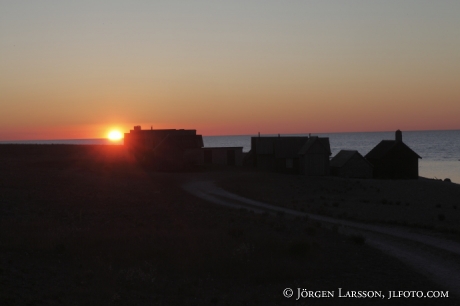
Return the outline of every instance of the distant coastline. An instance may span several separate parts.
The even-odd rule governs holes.
[[[0,141],[0,144],[33,144],[42,145],[61,144],[84,145],[123,145],[123,140],[117,141],[112,141],[106,138],[95,138],[93,139],[65,139],[43,140],[16,140]]]

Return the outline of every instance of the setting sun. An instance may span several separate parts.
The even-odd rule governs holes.
[[[110,131],[108,135],[108,139],[112,141],[116,141],[121,140],[123,136],[121,132],[116,130],[112,130],[114,131]]]

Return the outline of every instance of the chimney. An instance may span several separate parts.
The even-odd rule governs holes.
[[[395,133],[395,138],[396,142],[402,142],[402,132],[399,130],[398,129]]]

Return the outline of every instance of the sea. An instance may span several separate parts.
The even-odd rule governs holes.
[[[435,179],[443,179],[448,178],[453,182],[460,184],[460,130],[445,130],[441,131],[407,131],[403,132],[403,141],[422,158],[419,162],[419,175],[423,177]],[[326,133],[312,134],[312,136],[329,137],[331,146],[332,156],[344,149],[353,150],[358,150],[362,155],[366,154],[382,140],[395,140],[395,132],[355,132],[353,133]],[[243,147],[243,152],[248,152],[251,148],[251,138],[258,135],[231,135],[227,136],[203,136],[204,143],[205,147]],[[114,142],[107,139],[69,139],[65,140],[39,140],[17,141],[0,141],[0,144],[12,143],[21,144],[71,144],[80,145],[89,144],[122,145],[123,141]],[[280,136],[307,136],[310,134],[282,134]],[[278,134],[264,134],[260,136],[278,136]]]

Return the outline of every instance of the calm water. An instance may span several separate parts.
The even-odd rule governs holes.
[[[423,158],[419,161],[419,175],[430,178],[449,178],[456,183],[460,183],[460,130],[452,131],[421,131],[403,132],[403,141],[419,155]],[[367,153],[382,140],[394,140],[394,132],[363,132],[361,133],[347,133],[313,134],[324,137],[329,137],[333,156],[343,149],[349,149],[358,150],[363,156]],[[205,147],[241,146],[246,153],[250,150],[250,141],[251,135],[245,135],[241,136],[203,136]],[[122,142],[112,142],[105,139],[74,139],[70,140],[18,141],[2,142],[3,143],[46,144],[122,144]],[[281,136],[301,136],[301,134],[293,135],[282,134]],[[264,136],[277,136],[275,135],[261,135]]]

